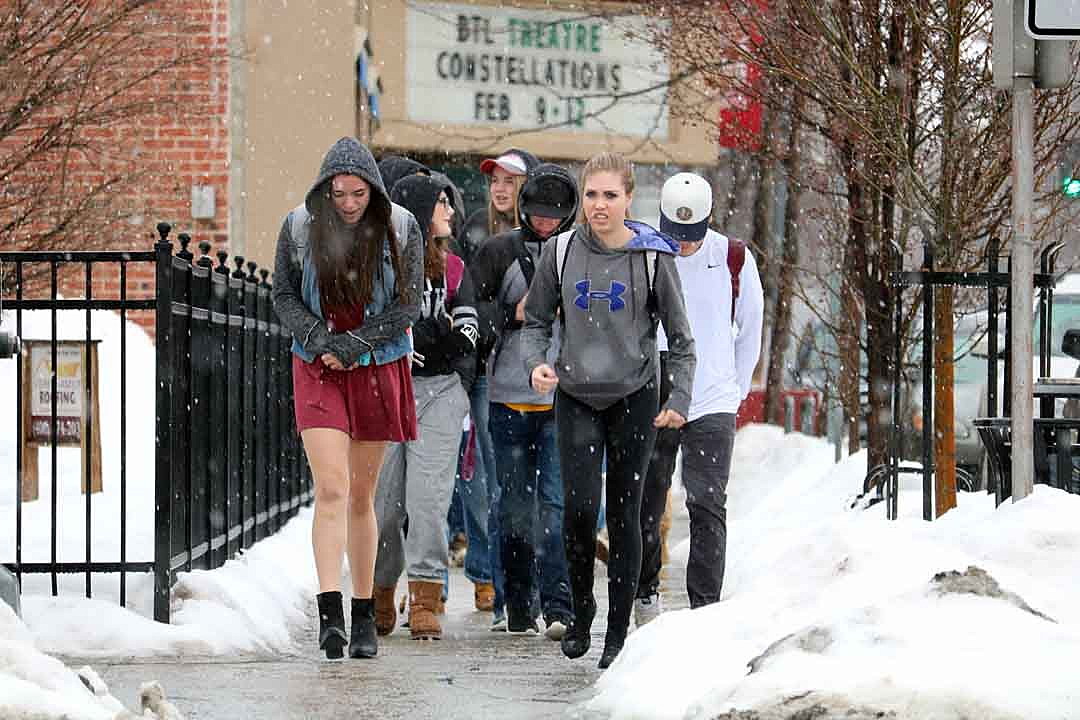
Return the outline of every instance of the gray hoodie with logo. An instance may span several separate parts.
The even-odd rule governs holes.
[[[527,373],[544,363],[558,312],[562,312],[561,347],[555,368],[561,390],[600,411],[657,379],[659,366],[656,340],[658,322],[663,322],[669,345],[668,367],[673,389],[664,408],[688,416],[695,365],[694,343],[686,315],[683,292],[674,261],[678,248],[677,242],[642,222],[626,221],[635,236],[624,248],[606,248],[585,224],[577,228],[567,250],[560,283],[556,267],[557,241],[546,242],[525,305],[525,322],[520,342]],[[656,251],[655,275],[650,298],[646,256],[648,250]]]

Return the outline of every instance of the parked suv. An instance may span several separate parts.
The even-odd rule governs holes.
[[[954,327],[954,389],[953,393],[956,464],[972,480],[966,483],[966,490],[981,487],[981,468],[985,452],[973,423],[974,418],[986,415],[985,406],[988,353],[986,311],[959,316]],[[903,459],[921,461],[923,457],[923,388],[920,375],[912,388],[910,411],[902,425],[903,443]],[[998,377],[1002,378],[1003,366],[999,358]],[[1004,348],[1004,341],[1001,337],[998,348]]]

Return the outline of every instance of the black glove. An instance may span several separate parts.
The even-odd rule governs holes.
[[[434,347],[440,344],[443,339],[450,334],[450,320],[444,313],[434,317],[422,318],[415,323],[412,328],[414,347],[425,354]]]
[[[474,325],[468,324],[463,324],[453,330],[450,334],[448,341],[451,350],[450,355],[457,357],[471,354],[476,350],[479,334],[477,329]]]

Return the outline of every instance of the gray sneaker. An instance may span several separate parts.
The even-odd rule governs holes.
[[[505,632],[507,629],[507,623],[505,610],[501,609],[495,609],[493,612],[493,618],[490,630],[494,632]]]
[[[554,641],[561,641],[567,630],[567,624],[557,618],[551,622],[547,623],[544,634],[547,639]]]
[[[640,627],[657,618],[663,611],[661,596],[657,593],[648,597],[635,599],[634,606],[634,614],[636,626]]]

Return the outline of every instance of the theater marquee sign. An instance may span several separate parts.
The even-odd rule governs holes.
[[[408,113],[410,121],[430,125],[491,126],[511,128],[554,128],[666,140],[668,127],[665,100],[668,69],[664,55],[642,41],[627,38],[627,31],[638,37],[647,27],[643,18],[601,19],[586,14],[468,5],[409,3],[407,13],[407,57]]]

